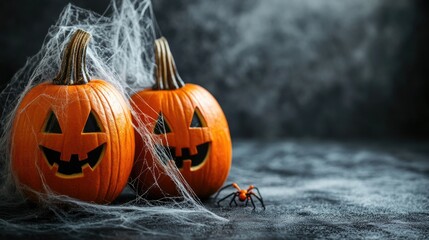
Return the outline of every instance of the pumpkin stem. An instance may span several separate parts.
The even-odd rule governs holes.
[[[60,71],[57,76],[53,80],[53,84],[64,85],[74,85],[85,84],[89,82],[90,78],[87,72],[86,65],[86,51],[90,38],[90,34],[80,29],[78,29],[73,35],[70,40],[68,44],[64,50]]]
[[[155,59],[156,63],[155,82],[153,89],[158,90],[171,90],[180,88],[184,86],[185,84],[179,75],[177,71],[174,59],[170,50],[167,40],[163,37],[155,40]]]

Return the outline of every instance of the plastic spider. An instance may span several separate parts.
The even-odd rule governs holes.
[[[247,190],[245,189],[240,189],[240,188],[237,183],[232,183],[232,184],[222,187],[215,196],[214,198],[216,199],[221,191],[225,189],[231,187],[233,187],[238,190],[224,197],[218,201],[217,200],[217,205],[220,206],[220,202],[221,202],[228,198],[232,196],[231,200],[229,204],[231,206],[233,202],[234,202],[236,206],[238,205],[235,199],[238,197],[239,201],[243,202],[246,201],[244,206],[248,206],[249,199],[254,209],[256,208],[252,196],[259,200],[264,210],[265,210],[265,206],[261,195],[258,188],[252,185],[249,186]],[[253,189],[257,189],[256,190],[258,194],[253,193]]]

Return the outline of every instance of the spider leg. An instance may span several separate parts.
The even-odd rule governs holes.
[[[266,209],[263,201],[262,197],[257,196],[256,194],[252,192],[253,193],[249,193],[252,195],[256,197],[260,202],[264,210]],[[252,202],[253,204],[253,200],[251,197]]]
[[[256,187],[252,188],[255,189],[256,189],[260,198],[263,199],[261,194],[260,193],[259,189]]]
[[[236,192],[232,193],[219,200],[217,203],[218,206],[220,206],[220,202],[221,202],[229,197],[233,196],[233,195],[237,194],[235,193]],[[236,197],[234,195],[233,199]]]
[[[235,204],[236,207],[238,205],[236,201],[235,200],[236,197],[238,196],[236,192],[233,198],[232,198],[229,204],[230,208],[232,204],[233,201]]]
[[[219,190],[214,197],[214,199],[216,199],[222,190],[226,189],[230,187],[234,187],[232,186],[234,185],[231,184],[227,185],[223,187],[220,189]]]
[[[253,208],[254,211],[256,207],[255,205],[252,197],[251,196],[250,194],[249,197],[251,201]]]

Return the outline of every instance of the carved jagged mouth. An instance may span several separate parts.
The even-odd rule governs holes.
[[[179,169],[183,167],[183,161],[186,160],[191,160],[191,167],[196,167],[204,163],[209,151],[210,143],[208,142],[198,145],[197,146],[197,153],[193,155],[190,154],[189,148],[182,148],[182,152],[181,156],[176,156],[176,148],[174,147],[170,147],[159,145],[157,146],[158,150],[165,152],[168,156],[172,158]]]
[[[72,154],[70,161],[64,161],[60,159],[62,153],[40,145],[40,147],[49,165],[53,167],[55,163],[58,167],[57,173],[61,175],[65,175],[65,177],[82,174],[82,169],[87,165],[93,170],[101,159],[104,152],[105,147],[106,143],[101,144],[101,145],[87,153],[87,159],[79,160],[78,154]]]

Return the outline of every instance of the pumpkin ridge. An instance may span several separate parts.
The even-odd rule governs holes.
[[[105,91],[104,84],[99,84],[99,82],[93,82],[90,86],[96,97],[97,95],[98,104],[102,105],[103,112],[107,110],[105,105],[106,101],[110,111],[113,115],[113,112],[107,97],[102,93]],[[106,189],[100,189],[96,197],[101,199],[105,198],[109,199],[112,197],[107,193],[110,191],[107,191],[115,180],[113,180],[112,171],[112,165],[118,160],[109,162],[109,167],[106,168],[109,170],[108,174],[109,178],[108,184],[104,184]],[[118,149],[122,149],[118,146],[117,149],[113,149],[111,143],[108,147],[109,151],[107,151],[107,146],[104,154],[109,155],[110,159],[114,159],[112,154],[114,151],[118,152]],[[109,132],[110,142],[112,142],[112,136],[111,127],[107,123],[104,129],[105,133]],[[119,143],[115,145],[120,145],[121,143],[118,138],[118,130],[115,133],[115,140]],[[103,113],[104,119],[106,123],[111,122],[107,119],[107,115]],[[116,188],[115,188],[111,195],[115,195],[113,194],[116,193]],[[118,128],[116,121],[115,123],[116,130]],[[107,173],[100,172],[101,176]],[[117,176],[113,177],[117,180],[118,178]],[[120,171],[119,166],[118,167],[118,172]],[[97,89],[95,85],[99,86]]]
[[[64,92],[64,88],[65,89],[67,90],[65,92],[68,94],[73,90],[73,91],[70,95],[73,96],[77,95],[77,100],[79,103],[79,91],[78,89],[74,87],[70,88],[58,87],[59,90]],[[64,120],[69,120],[63,116],[56,116],[60,118],[60,119],[58,120],[63,122],[63,126],[67,126],[69,122]],[[61,149],[68,149],[66,140],[63,140],[62,147]],[[70,100],[74,101],[74,99],[69,98],[69,95],[68,95],[65,98],[64,102],[65,102],[67,105]],[[66,158],[67,159],[62,159],[64,160],[70,159],[72,154],[71,152],[69,157],[68,155]],[[67,129],[62,133],[66,135],[68,130]],[[63,96],[59,96],[60,100]],[[81,109],[80,109],[78,111],[79,112],[81,112]],[[80,108],[80,104],[78,104],[79,107]],[[78,117],[75,118],[78,119]],[[71,90],[69,89],[73,89]],[[65,139],[64,137],[63,139]]]
[[[202,106],[198,100],[193,98],[189,95],[188,84],[186,84],[184,88],[180,89],[182,94],[185,96],[187,101],[186,106],[192,106],[192,107],[194,111],[197,105],[195,103],[194,105],[194,100],[197,100],[200,106]],[[191,119],[184,119],[185,123],[185,126],[189,127],[192,120],[192,113],[191,115]],[[190,137],[187,139],[189,140],[188,145],[189,146],[193,145],[192,144],[192,138]]]
[[[128,108],[124,108],[126,105],[125,101],[121,101],[120,95],[114,86],[106,82],[103,82],[100,88],[105,91],[99,91],[97,95],[101,94],[103,96],[112,112],[116,117],[116,113],[110,102],[108,99],[111,94],[116,99],[120,101],[119,105],[121,106],[121,113],[124,113],[128,116],[125,116],[125,120],[132,124],[132,123]],[[123,143],[133,144],[134,141],[131,136],[134,132],[130,130],[130,136],[127,135],[125,139],[120,139],[122,135],[120,132],[121,128],[118,125],[117,121],[114,121],[116,132],[115,137],[118,142],[116,152],[121,153],[121,149],[125,148],[129,148],[131,146],[123,146]],[[115,172],[117,173],[114,177],[110,172],[109,186],[120,178],[123,171],[123,161],[117,161],[119,160],[113,162],[117,165],[118,171]],[[116,194],[117,192],[122,190],[124,186],[119,186],[116,184],[113,192],[112,190],[112,194]],[[106,92],[109,96],[106,96]],[[112,153],[113,149],[110,149]],[[132,155],[132,160],[134,157]]]
[[[187,125],[187,121],[185,118],[185,112],[187,104],[191,103],[192,104],[188,98],[188,103],[184,104],[182,98],[177,94],[173,92],[167,92],[170,96],[169,100],[173,101],[166,107],[162,107],[165,109],[169,109],[173,107],[171,106],[175,106],[179,108],[180,109],[175,111],[179,111],[181,115],[180,120],[185,122],[184,123],[180,123],[179,126],[185,126]],[[187,142],[187,146],[189,146],[191,141],[188,135],[181,136],[181,134],[177,134],[178,130],[176,130],[175,138],[176,146],[179,142],[183,141],[182,137],[186,137]],[[179,119],[174,120],[179,122]],[[184,89],[182,87],[179,91]]]
[[[119,149],[128,148],[131,146],[123,146],[124,143],[134,145],[134,139],[130,136],[134,136],[134,129],[132,128],[129,135],[128,133],[125,138],[122,140],[118,146]],[[125,120],[129,122],[132,126],[133,124],[131,118],[131,114],[129,109],[125,101],[124,101],[120,104],[122,112],[121,110],[121,112],[126,114]],[[122,97],[118,91],[117,92],[115,88],[113,85],[105,83],[103,86],[108,89],[111,94],[114,94],[117,99],[122,99]],[[123,161],[119,161],[121,162],[118,162],[118,169],[116,178],[118,179],[121,178],[124,166]],[[118,186],[118,184],[115,184],[115,190],[112,192],[116,195],[120,194],[127,183],[127,181],[125,181],[123,186]],[[134,159],[134,155],[133,154],[130,159]],[[118,135],[119,139],[122,135]],[[131,167],[128,171],[129,172],[131,171]],[[119,130],[122,128],[116,128]],[[117,123],[115,120],[115,124]],[[133,153],[134,154],[134,150]]]
[[[86,96],[86,99],[90,102],[90,106],[89,113],[90,115],[93,108],[94,110],[94,100],[92,99],[95,99],[97,105],[102,105],[102,102],[100,98],[94,85],[96,85],[98,81],[91,81],[91,83],[87,85],[89,90],[94,94],[88,94],[90,93],[86,89],[82,91],[84,96]],[[108,194],[104,193],[102,194],[101,195],[102,191],[108,191],[103,189],[98,189],[98,193],[97,194],[96,199],[110,199],[110,196],[105,196]],[[98,107],[99,111],[103,111],[103,117],[105,120],[105,122],[107,122],[105,110],[106,109],[102,107]],[[107,153],[107,148],[111,149],[110,143],[108,147],[107,141],[106,143],[105,141],[104,153],[104,157]],[[104,132],[105,135],[106,133],[106,142],[108,137],[109,139],[111,135],[107,133],[107,126],[103,128]],[[101,177],[100,177],[96,179],[97,181],[97,185],[99,186],[102,184],[101,179]],[[100,116],[101,118],[100,113],[98,113],[98,117],[99,121],[101,121]],[[96,170],[101,174],[101,169]],[[99,142],[98,135],[97,136],[97,142]],[[110,167],[107,169],[111,169],[111,165]],[[109,164],[111,164],[110,162],[109,160]]]

